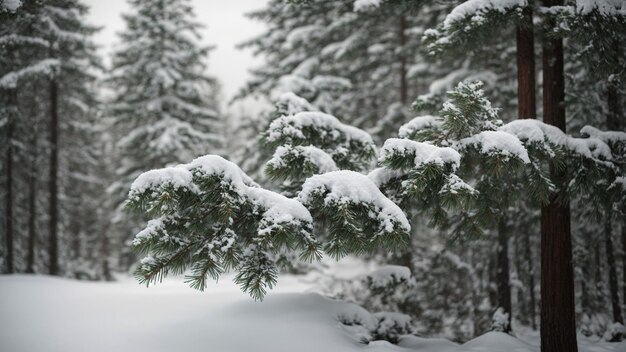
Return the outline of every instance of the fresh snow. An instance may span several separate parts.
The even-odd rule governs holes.
[[[118,282],[88,282],[42,276],[22,275],[0,276],[0,350],[14,352],[102,352],[121,351],[152,352],[204,352],[208,351],[229,352],[268,352],[291,351],[309,352],[330,351],[355,352],[497,352],[502,351],[525,352],[539,352],[538,332],[517,331],[521,339],[502,333],[490,332],[461,345],[439,338],[426,338],[408,335],[400,337],[399,345],[393,345],[385,341],[374,341],[366,345],[361,343],[351,327],[342,325],[338,319],[345,317],[355,318],[369,326],[382,317],[389,321],[406,319],[402,316],[385,314],[371,314],[353,304],[329,299],[316,294],[312,283],[325,272],[300,277],[284,275],[275,290],[262,302],[254,302],[230,280],[222,280],[217,284],[210,284],[205,292],[194,291],[180,280],[171,279],[158,286],[147,288],[126,277],[121,277]],[[578,335],[580,352],[616,352],[626,350],[626,342],[616,343],[601,342]]]
[[[7,73],[0,78],[0,88],[15,88],[18,82],[18,80],[24,77],[36,75],[52,75],[55,69],[60,65],[60,61],[57,59],[44,59],[36,63],[21,69]]]
[[[313,194],[320,190],[328,190],[325,200],[326,203],[335,202],[344,202],[367,203],[373,205],[378,211],[377,218],[384,224],[387,231],[392,231],[395,223],[399,223],[405,231],[409,231],[410,227],[409,223],[405,215],[398,206],[382,194],[374,182],[365,175],[352,171],[341,170],[313,176],[307,179],[303,185],[298,197],[303,204],[308,204]]]
[[[288,146],[278,146],[272,158],[266,163],[277,168],[286,166],[284,159],[288,154],[295,156],[302,156],[307,160],[318,167],[319,174],[337,170],[338,169],[334,161],[330,155],[322,150],[314,146],[298,146],[294,147]]]
[[[391,138],[386,140],[380,154],[379,160],[387,159],[395,153],[404,154],[414,154],[414,166],[419,167],[429,163],[434,163],[438,165],[451,164],[455,169],[460,166],[461,156],[456,150],[448,147],[440,147],[429,144],[405,139]]]
[[[515,135],[501,131],[484,131],[471,137],[465,138],[459,141],[461,146],[475,146],[479,148],[481,153],[486,154],[496,153],[507,157],[512,156],[521,160],[525,163],[530,163],[530,160],[527,151],[519,139]]]
[[[0,4],[0,10],[6,10],[11,12],[15,12],[22,4],[22,0],[3,0]]]
[[[208,155],[198,158],[187,164],[148,171],[140,175],[132,184],[129,197],[166,185],[186,188],[193,192],[201,192],[200,188],[193,182],[193,172],[201,172],[203,176],[218,175],[231,182],[237,192],[265,210],[263,217],[270,225],[283,222],[290,222],[294,220],[299,220],[311,223],[312,219],[307,209],[298,201],[258,187],[237,165],[216,155]]]
[[[429,115],[422,116],[416,117],[400,127],[399,132],[399,137],[403,138],[407,138],[412,134],[427,128],[439,127],[443,124],[443,120],[440,117]]]
[[[549,144],[566,148],[583,156],[588,158],[610,160],[612,159],[611,149],[607,144],[600,139],[595,137],[585,138],[575,138],[566,134],[557,127],[532,119],[518,119],[499,127],[499,130],[515,135],[520,140],[535,143],[542,144],[549,149]],[[592,129],[583,129],[584,131],[593,133]]]
[[[411,280],[411,273],[408,267],[395,265],[385,265],[367,274],[367,277],[371,280],[372,284],[376,287],[382,288],[387,286],[395,281],[400,281],[404,280],[408,281]]]
[[[343,124],[335,117],[326,113],[305,111],[307,112],[300,112],[294,115],[284,116],[274,120],[269,127],[269,134],[267,138],[269,142],[275,141],[284,136],[290,136],[296,138],[305,138],[301,128],[308,127],[314,127],[323,130],[334,130],[343,134],[347,140],[352,140],[359,141],[364,144],[369,145],[374,144],[371,136],[366,132],[355,127]],[[339,137],[334,135],[332,137]]]
[[[368,10],[376,8],[377,8],[386,0],[356,0],[354,3],[354,11],[356,12]]]
[[[448,29],[456,23],[470,17],[473,22],[479,23],[484,21],[484,15],[490,11],[497,11],[504,13],[516,7],[524,7],[528,5],[528,0],[469,0],[459,5],[450,12],[446,17],[444,21],[444,29]]]
[[[593,10],[597,10],[600,14],[605,15],[613,15],[617,14],[626,15],[626,2],[623,0],[576,0],[576,10],[583,14],[587,14]]]

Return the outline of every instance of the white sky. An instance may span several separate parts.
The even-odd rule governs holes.
[[[210,54],[208,62],[208,70],[211,75],[218,78],[222,86],[223,95],[228,101],[249,78],[248,69],[258,65],[262,62],[260,58],[254,58],[249,50],[240,50],[234,47],[240,43],[257,35],[264,28],[262,23],[248,19],[244,14],[263,7],[268,0],[192,0],[197,20],[203,23],[205,27],[202,32],[203,36],[203,44],[217,46]],[[95,40],[102,48],[102,52],[105,57],[105,64],[109,62],[108,56],[112,48],[118,41],[117,33],[123,30],[125,25],[120,15],[129,10],[126,0],[83,0],[90,8],[89,18],[90,23],[103,28],[96,36]]]

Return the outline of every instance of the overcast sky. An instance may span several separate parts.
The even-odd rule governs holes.
[[[260,58],[254,58],[249,50],[240,50],[235,48],[236,45],[254,36],[263,30],[263,24],[249,19],[244,14],[263,7],[268,0],[192,0],[198,20],[206,26],[203,30],[203,44],[208,45],[213,45],[217,48],[211,52],[208,62],[209,73],[219,79],[222,85],[224,96],[229,100],[246,81],[248,76],[248,69],[262,62]],[[120,15],[129,10],[125,0],[84,0],[90,7],[89,21],[93,24],[104,28],[96,36],[96,42],[102,46],[103,54],[107,56],[105,61],[108,65],[108,55],[118,39],[116,33],[124,29],[124,23]]]

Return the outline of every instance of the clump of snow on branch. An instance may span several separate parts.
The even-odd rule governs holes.
[[[585,138],[577,138],[569,136],[557,127],[542,122],[538,120],[526,119],[522,119],[513,121],[500,127],[499,130],[515,135],[519,139],[527,143],[533,143],[542,147],[549,152],[552,151],[552,147],[562,147],[588,158],[610,160],[612,159],[611,149],[607,144],[600,139],[595,137]],[[584,130],[593,133],[590,128]]]
[[[305,161],[315,165],[320,173],[324,173],[337,170],[338,169],[334,161],[331,156],[319,148],[312,146],[297,146],[293,147],[289,146],[279,146],[273,155],[272,159],[267,162],[267,165],[276,169],[286,166],[287,162],[286,159],[292,158],[294,159],[303,158]]]
[[[356,0],[354,3],[354,11],[357,12],[369,10],[378,8],[385,0]]]
[[[381,150],[379,161],[383,161],[391,158],[397,155],[414,157],[414,163],[412,166],[417,168],[431,163],[441,166],[449,164],[454,170],[460,166],[461,158],[460,154],[455,150],[449,147],[439,147],[431,144],[413,141],[407,139],[389,138],[385,143]]]
[[[460,147],[473,146],[478,147],[481,153],[486,154],[496,153],[506,157],[515,157],[521,160],[525,163],[531,163],[527,151],[519,139],[512,134],[501,131],[484,131],[471,137],[465,138],[459,141]]]
[[[446,17],[444,21],[444,29],[448,29],[456,23],[470,17],[472,21],[476,23],[481,23],[484,19],[485,14],[490,11],[496,11],[504,13],[516,7],[523,7],[528,6],[528,0],[470,0],[461,4],[452,10]]]
[[[443,121],[440,117],[436,116],[428,115],[416,117],[410,121],[400,127],[399,132],[399,138],[408,138],[415,133],[427,128],[436,128],[442,125]]]
[[[302,129],[309,127],[324,130],[330,130],[330,134],[326,136],[332,139],[336,139],[340,137],[338,133],[332,131],[335,130],[341,132],[347,140],[351,140],[358,141],[364,144],[373,145],[373,140],[369,134],[359,129],[342,123],[334,116],[320,112],[314,112],[307,111],[301,112],[294,115],[284,116],[275,120],[270,124],[269,131],[267,138],[268,142],[273,142],[284,136],[291,137],[295,139],[299,138],[303,139],[305,136]]]
[[[304,204],[310,204],[313,200],[316,194],[322,193],[325,194],[324,199],[325,204],[365,203],[373,206],[376,212],[375,217],[382,225],[380,234],[387,232],[393,232],[398,226],[404,231],[408,232],[411,228],[405,215],[398,206],[382,194],[375,184],[366,176],[357,172],[349,171],[343,171],[336,171],[314,176],[306,180],[297,198]]]

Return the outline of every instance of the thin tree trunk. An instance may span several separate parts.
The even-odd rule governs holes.
[[[612,234],[612,209],[608,208],[605,223],[605,230],[604,232],[607,263],[609,271],[609,285],[614,322],[624,323],[619,297],[619,291],[617,278],[616,265],[614,254],[614,248]],[[607,121],[607,129],[612,130],[619,130],[622,117],[622,111],[619,96],[619,86],[614,82],[608,82],[607,99],[608,110]],[[617,40],[613,40],[612,44],[613,50],[613,56],[616,67],[619,67],[619,61],[620,47]],[[621,334],[617,334],[612,341],[621,341],[623,336]]]
[[[49,87],[50,99],[50,158],[49,181],[49,241],[48,245],[49,257],[49,275],[59,275],[58,240],[58,129],[59,125],[58,112],[58,86],[55,78],[51,78]]]
[[[29,211],[28,230],[27,253],[27,260],[26,273],[34,273],[35,244],[36,232],[36,219],[37,181],[36,170],[37,172],[37,156],[38,152],[37,148],[38,136],[35,126],[34,128],[31,141],[31,146],[32,150],[31,155],[31,163],[29,173],[29,182],[28,180],[29,188],[28,203]]]
[[[569,202],[559,202],[556,196],[552,196],[549,203],[542,207],[541,218],[541,346],[541,352],[559,352],[563,351],[574,352],[578,350],[576,335],[574,281],[574,276],[572,264],[572,251]],[[562,39],[552,39],[545,35],[543,49],[543,100],[544,122],[555,126],[566,132],[566,127],[564,100],[564,64]],[[565,176],[562,171],[551,168],[550,173],[556,185],[560,186],[564,183]],[[564,5],[562,0],[543,0],[543,5],[547,7]],[[547,28],[552,28],[555,24],[553,19]]]
[[[399,49],[401,50],[400,57],[400,70],[399,74],[400,82],[400,100],[403,105],[406,105],[408,102],[408,95],[407,72],[407,62],[405,52],[405,46],[407,41],[406,34],[407,25],[406,24],[406,17],[401,15],[399,22]]]
[[[502,308],[508,316],[508,322],[505,326],[501,327],[505,333],[511,333],[511,294],[509,268],[508,245],[508,231],[505,218],[502,218],[499,223],[498,229],[497,248],[497,282],[498,308]]]
[[[612,223],[610,215],[608,215],[605,221],[605,228],[604,235],[606,255],[609,272],[609,285],[613,316],[613,321],[623,324],[623,317],[622,317],[618,289],[616,266],[614,254],[612,234]],[[621,334],[617,339],[621,341]]]
[[[536,93],[535,70],[534,37],[532,26],[532,10],[528,8],[523,9],[524,23],[517,26],[516,40],[517,52],[517,62],[518,94],[518,118],[528,118],[532,119],[536,118]]]
[[[535,274],[534,269],[532,252],[530,234],[526,230],[524,235],[525,241],[525,254],[527,259],[528,271],[529,295],[530,299],[529,308],[529,313],[531,320],[531,325],[533,330],[537,330],[536,313],[536,305],[537,307],[535,292]]]
[[[14,246],[13,239],[14,235],[13,224],[13,149],[12,141],[13,137],[13,125],[16,118],[15,113],[17,110],[17,102],[16,89],[8,90],[9,101],[8,106],[13,108],[14,110],[9,118],[7,129],[7,135],[6,164],[6,207],[5,211],[6,223],[6,232],[5,237],[6,255],[5,262],[6,268],[6,272],[10,274],[14,272]]]
[[[621,229],[622,241],[622,262],[623,270],[622,268],[623,280],[623,298],[622,296],[624,306],[626,307],[626,219],[624,219],[622,223]]]

